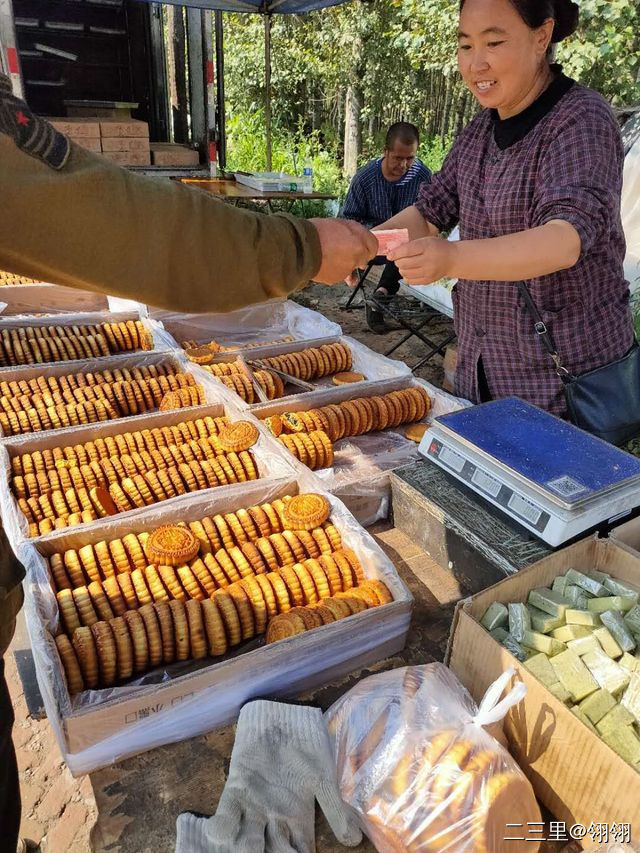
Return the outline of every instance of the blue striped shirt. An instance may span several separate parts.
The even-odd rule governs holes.
[[[397,181],[387,181],[382,172],[382,158],[367,164],[359,170],[353,178],[346,197],[341,215],[344,218],[355,220],[370,228],[378,225],[415,203],[421,183],[431,181],[431,171],[417,158],[405,175]]]

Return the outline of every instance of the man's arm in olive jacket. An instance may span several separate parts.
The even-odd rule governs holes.
[[[10,136],[0,133],[0,268],[40,280],[117,295],[184,312],[227,311],[292,292],[307,283],[320,267],[320,244],[316,229],[308,222],[281,215],[267,216],[228,206],[209,195],[168,180],[141,176],[113,165],[71,143],[66,163],[58,170],[18,148]]]
[[[306,284],[321,267],[321,244],[317,228],[309,222],[282,215],[268,216],[230,207],[212,196],[168,180],[144,177],[109,163],[106,159],[74,145],[45,120],[33,114],[25,102],[13,96],[9,79],[0,73],[0,268],[36,279],[118,295],[185,312],[227,311],[292,292]]]

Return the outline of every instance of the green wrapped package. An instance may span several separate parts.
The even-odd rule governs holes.
[[[490,631],[491,636],[499,643],[502,644],[503,640],[507,638],[509,634],[507,630],[500,626]]]
[[[526,661],[529,656],[529,652],[508,632],[504,628],[499,627],[490,632],[492,637],[498,642],[519,660],[522,662]]]
[[[554,590],[545,587],[531,590],[528,597],[528,603],[553,616],[560,617],[564,617],[567,610],[571,604],[564,597]]]
[[[606,580],[610,579],[611,576],[607,573],[593,569],[583,573],[589,577],[594,578],[600,583],[604,585]]]
[[[631,674],[629,686],[627,688],[621,701],[622,706],[631,713],[639,725],[640,723],[640,672],[636,671]]]
[[[523,643],[527,646],[551,657],[558,654],[566,649],[566,644],[546,635],[529,630],[525,630],[523,638]]]
[[[551,658],[550,662],[557,676],[559,681],[572,696],[574,701],[578,702],[597,690],[599,685],[581,659],[575,652],[567,650]]]
[[[598,641],[593,634],[588,635],[588,636],[573,640],[570,640],[567,644],[567,648],[573,651],[581,657],[591,651],[602,651],[602,648]]]
[[[586,601],[591,597],[589,593],[585,592],[581,587],[572,584],[568,584],[565,589],[564,597],[570,602],[571,607],[579,609],[586,605]]]
[[[625,596],[611,596],[609,597],[598,597],[589,599],[587,603],[587,609],[593,612],[600,613],[609,610],[623,612],[630,611],[637,602],[633,597]]]
[[[509,633],[519,642],[523,642],[525,631],[530,630],[531,626],[531,621],[527,606],[521,603],[508,603]]]
[[[525,666],[534,676],[548,688],[552,685],[558,682],[557,676],[547,657],[544,653],[538,653],[526,661]]]
[[[566,623],[586,626],[597,627],[601,625],[600,615],[586,610],[568,609],[565,614]]]
[[[636,635],[640,635],[640,605],[635,605],[632,609],[625,613],[623,617],[625,622],[631,631]]]
[[[588,718],[595,725],[610,711],[618,705],[615,699],[607,690],[601,688],[581,701],[579,706],[582,711]]]
[[[619,665],[631,672],[635,671],[639,662],[639,659],[635,657],[628,652],[625,652],[622,657],[618,660]]]
[[[636,642],[633,636],[620,613],[616,611],[605,611],[599,615],[602,622],[612,635],[623,652],[628,652],[633,651],[636,647]]]
[[[616,704],[613,708],[606,713],[596,725],[596,727],[601,734],[614,730],[624,726],[628,726],[634,723],[635,719],[631,713],[621,704]]]
[[[571,695],[559,682],[554,683],[548,689],[558,700],[566,704],[570,704],[573,701]]]
[[[561,595],[564,596],[566,588],[568,584],[568,579],[562,575],[555,578],[552,585],[552,589],[557,592]]]
[[[612,595],[621,596],[636,597],[637,602],[640,598],[640,587],[629,582],[625,581],[621,581],[610,577],[602,583]]]
[[[550,633],[552,637],[564,643],[568,643],[569,641],[589,636],[593,633],[593,628],[580,625],[570,625],[568,624],[559,628],[555,629]]]
[[[630,679],[630,673],[618,664],[602,651],[588,652],[581,659],[589,670],[599,686],[605,689],[615,697],[619,694],[629,685]]]
[[[591,595],[596,597],[608,596],[608,591],[605,586],[596,579],[574,569],[570,569],[565,576],[569,584],[577,586]],[[565,593],[566,597],[570,596]]]
[[[600,628],[596,628],[593,633],[594,637],[597,639],[605,653],[612,659],[616,659],[622,656],[622,650],[606,626],[601,626]]]
[[[624,726],[614,730],[608,731],[602,734],[603,740],[619,755],[631,765],[637,765],[640,760],[640,741],[631,726]]]
[[[598,731],[585,714],[580,710],[579,706],[575,705],[571,708],[571,712],[589,728],[593,733],[597,735]]]
[[[506,606],[499,602],[493,602],[486,611],[481,620],[481,624],[490,632],[499,627],[506,628],[508,624],[508,611]]]
[[[531,628],[535,631],[541,633],[549,633],[553,630],[565,624],[564,617],[555,617],[529,604],[527,606],[531,621]]]

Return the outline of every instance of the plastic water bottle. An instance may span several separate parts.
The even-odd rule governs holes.
[[[309,161],[307,161],[303,173],[303,193],[313,193],[313,170]]]

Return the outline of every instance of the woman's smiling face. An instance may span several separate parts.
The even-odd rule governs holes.
[[[549,73],[545,55],[552,36],[554,22],[550,17],[537,29],[530,28],[509,0],[466,0],[460,12],[458,57],[459,69],[463,80],[482,106],[497,109],[502,119],[519,113],[531,103],[546,86]]]

